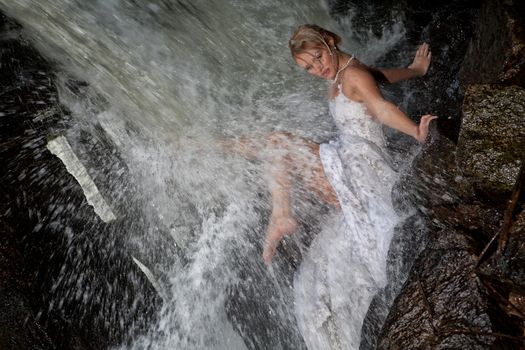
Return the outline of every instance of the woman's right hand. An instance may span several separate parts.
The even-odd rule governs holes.
[[[424,143],[425,142],[428,135],[429,129],[429,125],[431,121],[438,118],[437,116],[431,115],[424,115],[423,117],[422,115],[420,122],[418,126],[417,134],[415,137],[420,143]]]

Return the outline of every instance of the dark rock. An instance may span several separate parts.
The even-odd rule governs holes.
[[[391,310],[386,322],[378,345],[378,349],[442,349],[446,348],[469,349],[486,349],[494,343],[495,338],[486,334],[492,331],[491,320],[487,312],[488,306],[485,290],[474,272],[476,257],[472,243],[459,232],[444,230],[436,233],[434,239],[422,253],[416,262],[412,273]]]
[[[408,280],[394,302],[377,343],[379,349],[425,349],[458,348],[479,349],[494,348],[510,349],[515,348],[520,331],[513,320],[498,308],[493,293],[487,290],[486,283],[478,274],[476,266],[480,252],[499,227],[502,215],[501,207],[479,200],[473,193],[473,188],[456,160],[455,146],[448,140],[434,135],[434,139],[415,160],[412,168],[396,187],[396,195],[416,205],[425,219],[427,230],[427,243],[424,250],[420,253],[410,272]],[[514,241],[510,249],[517,257],[522,244]],[[522,268],[517,268],[516,275],[520,275]],[[504,264],[507,275],[509,265]],[[517,258],[516,264],[523,263]]]
[[[479,14],[480,0],[463,0],[451,1],[441,0],[429,2],[407,0],[406,20],[407,36],[415,38],[413,46],[422,42],[429,43],[432,54],[432,62],[425,77],[406,82],[407,87],[406,94],[410,96],[406,102],[408,114],[418,117],[427,114],[440,116],[436,123],[441,134],[452,140],[457,141],[461,120],[460,109],[462,98],[462,93],[458,79],[458,75],[468,44],[473,32],[475,20]],[[411,59],[405,55],[412,50],[404,50],[404,54],[407,60]]]
[[[2,311],[2,317],[0,317],[0,348],[7,350],[54,350],[56,348],[49,337],[38,322],[34,317],[29,303],[26,298],[15,290],[4,287],[0,287],[0,307]]]
[[[432,128],[432,139],[422,151],[418,154],[411,167],[395,185],[394,194],[395,202],[401,206],[398,210],[405,210],[402,206],[405,202],[413,205],[425,214],[430,215],[436,208],[447,207],[453,207],[465,202],[474,200],[472,186],[456,163],[456,146],[449,140],[437,135],[436,129]]]
[[[387,28],[402,28],[407,31],[403,38],[388,52],[372,64],[379,67],[406,66],[411,63],[413,51],[423,42],[429,43],[432,53],[432,63],[426,76],[397,84],[383,87],[387,96],[403,106],[408,115],[412,116],[417,120],[421,115],[432,114],[440,116],[438,126],[441,133],[453,140],[457,140],[461,120],[460,109],[462,97],[458,76],[475,24],[481,5],[481,0],[442,0],[427,2],[409,0],[399,1],[331,0],[329,2],[332,14],[336,20],[341,19],[342,27],[349,30],[343,34],[358,42],[367,42],[372,34],[378,37],[382,36]],[[348,16],[352,18],[348,24]]]
[[[144,276],[131,260],[128,245],[130,226],[141,227],[134,217],[123,217],[110,225],[102,222],[88,203],[78,183],[67,171],[61,161],[46,149],[47,138],[65,133],[71,122],[67,112],[59,103],[52,66],[25,41],[16,22],[0,14],[0,52],[2,63],[0,67],[0,160],[2,164],[0,168],[0,233],[2,237],[0,247],[0,349],[101,349],[125,341],[145,327],[152,319],[152,313],[160,305],[160,299]],[[92,140],[90,144],[99,159],[104,159],[105,171],[125,174],[125,168],[114,169],[118,161],[104,141]],[[123,201],[124,192],[112,197]],[[125,205],[130,208],[134,205],[129,200]]]
[[[497,251],[478,268],[478,274],[481,280],[488,290],[492,304],[492,314],[498,328],[494,331],[508,335],[513,335],[515,338],[509,338],[509,342],[513,340],[515,344],[513,348],[523,348],[525,341],[522,337],[525,326],[525,213],[523,210],[516,218],[516,220],[511,227],[509,239],[504,250],[500,253]]]
[[[480,267],[480,271],[486,276],[490,276],[491,279],[496,279],[522,295],[525,295],[525,212],[521,212],[516,221],[511,228],[509,241],[505,250],[500,254],[496,254],[489,259]]]
[[[466,175],[479,194],[486,198],[497,201],[502,201],[507,198],[513,186],[524,158],[525,144],[525,90],[517,86],[485,85],[471,85],[467,90],[463,104],[463,123],[458,144],[458,160]]]
[[[364,320],[362,329],[360,349],[377,349],[377,341],[384,323],[394,300],[399,293],[410,272],[415,256],[418,256],[426,244],[427,237],[426,234],[425,223],[419,215],[412,215],[397,227],[396,227],[387,258],[387,275],[388,281],[387,285],[374,296],[366,316]]]
[[[525,1],[515,1],[485,0],[483,4],[474,35],[469,45],[460,73],[460,79],[463,86],[470,84],[503,83],[525,86]]]

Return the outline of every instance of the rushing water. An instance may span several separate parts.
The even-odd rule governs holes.
[[[117,183],[116,188],[134,188],[133,203],[139,203],[139,215],[146,224],[130,234],[129,249],[141,253],[141,259],[158,280],[157,288],[165,302],[158,321],[145,334],[126,343],[123,348],[181,349],[306,348],[304,340],[316,335],[299,333],[295,319],[297,310],[304,311],[293,299],[292,263],[280,255],[269,269],[261,263],[261,249],[270,208],[267,186],[259,163],[220,150],[221,141],[243,136],[258,139],[272,131],[288,131],[321,143],[335,136],[333,123],[326,107],[324,83],[307,76],[293,66],[287,47],[287,40],[294,27],[302,23],[316,23],[343,33],[351,33],[352,16],[343,17],[344,30],[329,18],[327,6],[317,0],[291,2],[279,0],[259,1],[167,1],[0,0],[1,8],[24,25],[26,35],[39,50],[57,65],[60,100],[72,113],[75,122],[65,134],[70,144],[79,145],[87,132],[94,138],[105,135],[124,161],[133,183]],[[333,213],[315,203],[301,188],[296,196],[296,214],[301,224],[300,233],[288,241],[293,259],[298,260],[312,234],[340,230]],[[380,38],[371,35],[363,42],[347,36],[343,45],[363,61],[370,64],[399,41],[404,31],[400,24],[391,24]],[[348,317],[353,341],[337,345],[342,349],[358,348],[361,317],[357,319]],[[159,258],[166,251],[154,236],[168,233],[177,255]],[[359,300],[369,300],[372,296],[368,290],[355,288],[362,296]],[[99,181],[110,183],[115,180],[100,175]],[[337,254],[337,244],[325,247]],[[96,160],[93,171],[104,175],[104,169],[96,169]],[[116,216],[137,215],[120,211]]]

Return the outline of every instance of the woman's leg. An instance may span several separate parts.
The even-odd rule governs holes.
[[[336,195],[324,173],[319,154],[319,144],[303,138],[284,132],[271,133],[267,138],[267,144],[268,156],[265,163],[272,200],[272,213],[266,236],[266,241],[263,253],[264,261],[269,264],[282,238],[286,235],[294,233],[298,225],[293,215],[290,198],[292,182],[296,182],[308,190],[322,202],[339,207]]]
[[[291,179],[292,175],[283,163],[277,163],[269,166],[267,177],[269,177],[268,182],[271,195],[272,205],[272,211],[269,223],[266,232],[266,238],[263,250],[263,259],[267,265],[270,263],[282,238],[286,235],[293,234],[297,229],[298,225],[293,215],[290,199]]]
[[[263,252],[263,258],[266,263],[270,263],[282,238],[295,232],[298,226],[293,214],[290,197],[293,183],[297,183],[312,193],[321,202],[338,207],[339,205],[336,195],[324,173],[319,153],[319,144],[287,132],[274,132],[263,138],[254,138],[242,137],[220,140],[219,145],[223,151],[230,153],[236,153],[249,159],[257,159],[263,161],[272,202],[272,212],[266,234],[266,240]]]

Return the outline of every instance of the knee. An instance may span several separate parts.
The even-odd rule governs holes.
[[[288,143],[292,140],[296,138],[294,135],[289,132],[283,131],[274,131],[276,132],[272,132],[267,135],[266,139],[269,144],[276,145],[283,145]]]

